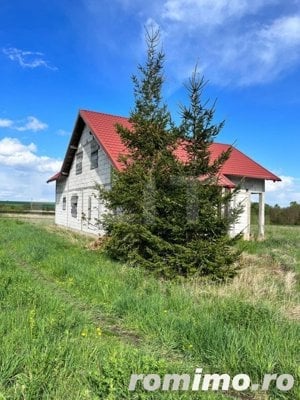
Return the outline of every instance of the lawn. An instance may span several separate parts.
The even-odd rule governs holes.
[[[245,397],[236,391],[226,395],[212,393],[148,393],[140,389],[133,393],[127,392],[131,373],[193,373],[198,366],[208,373],[248,374],[254,382],[261,382],[265,373],[290,374],[299,379],[299,311],[300,228],[269,227],[267,241],[243,243],[244,253],[240,261],[240,272],[233,281],[220,285],[201,280],[170,282],[155,279],[140,269],[132,269],[114,262],[99,252],[89,250],[90,239],[50,226],[41,226],[19,221],[0,219],[0,330],[1,334],[0,361],[0,398],[7,399],[175,399],[179,398],[230,399],[300,399],[299,385],[289,392],[280,392],[273,385],[267,393],[248,392]]]

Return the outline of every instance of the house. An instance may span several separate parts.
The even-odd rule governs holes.
[[[119,155],[126,153],[126,149],[115,129],[115,123],[121,124],[126,127],[131,127],[127,118],[84,110],[80,110],[60,172],[50,178],[47,182],[56,181],[56,203],[55,220],[56,224],[88,233],[100,234],[104,233],[97,222],[104,211],[104,206],[99,201],[96,196],[95,184],[99,184],[109,189],[111,184],[112,169],[120,170],[122,166],[119,160]],[[251,194],[259,194],[259,237],[264,238],[265,192],[265,180],[280,181],[278,177],[257,163],[234,147],[233,147],[230,157],[224,164],[220,172],[219,183],[226,190],[232,190],[236,185],[240,185],[240,189],[236,194],[233,200],[234,206],[240,203],[243,207],[243,211],[235,224],[230,231],[230,235],[234,236],[239,233],[243,233],[245,239],[249,239],[250,235],[251,215]],[[211,158],[214,159],[231,146],[226,144],[213,143],[210,148]],[[179,151],[178,156],[183,157]]]

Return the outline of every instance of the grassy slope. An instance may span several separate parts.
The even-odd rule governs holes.
[[[299,326],[296,321],[298,306],[298,297],[295,272],[299,266],[299,231],[274,230],[267,242],[246,245],[249,252],[259,253],[260,257],[246,255],[241,263],[243,267],[238,277],[228,285],[216,286],[203,282],[189,282],[181,283],[159,282],[138,269],[130,269],[112,262],[103,255],[83,249],[84,240],[66,232],[50,232],[40,227],[18,222],[0,220],[1,266],[1,328],[0,391],[8,398],[90,399],[101,398],[116,399],[135,398],[126,392],[130,374],[136,372],[151,373],[168,371],[193,373],[194,367],[201,366],[209,373],[226,372],[231,374],[246,373],[259,383],[264,373],[290,373],[295,376],[299,373],[297,362],[298,355]],[[299,387],[291,393],[280,393],[273,389],[269,392],[269,399],[299,398]],[[145,398],[178,398],[180,395],[164,395],[156,393]],[[207,399],[225,398],[211,393],[202,396]],[[141,393],[136,398],[143,398]],[[15,357],[17,351],[21,356]]]

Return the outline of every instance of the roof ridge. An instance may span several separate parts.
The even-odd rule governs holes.
[[[101,112],[85,109],[79,109],[79,114],[82,111],[92,113],[114,117],[122,118],[128,120],[129,120],[129,117],[127,117],[119,115],[103,112]]]
[[[79,113],[82,111],[103,115],[107,115],[108,116],[122,118],[128,121],[129,121],[129,117],[126,117],[121,115],[113,114],[105,112],[101,112],[92,110],[84,109],[79,109]],[[213,144],[225,146],[231,147],[237,149],[234,144],[232,144],[221,142],[216,142],[214,141],[210,144]],[[250,158],[249,156],[248,158]]]
[[[228,146],[233,148],[237,148],[232,144],[220,142],[215,142],[214,140],[211,144],[221,145],[224,146]]]

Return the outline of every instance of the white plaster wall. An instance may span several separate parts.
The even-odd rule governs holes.
[[[66,201],[66,211],[63,210],[63,197],[67,196],[67,192],[66,183],[68,182],[64,178],[59,181],[56,182],[56,195],[55,216],[55,223],[59,225],[63,225],[67,226],[67,217],[68,201]]]
[[[97,195],[96,184],[105,185],[110,185],[111,177],[111,162],[100,145],[98,152],[98,168],[90,169],[90,145],[93,138],[87,126],[85,126],[79,143],[77,153],[83,151],[82,168],[82,173],[76,176],[76,154],[75,156],[68,177],[62,178],[56,183],[56,205],[55,220],[56,224],[68,227],[74,229],[96,234],[102,234],[103,232],[98,223],[99,218],[104,209],[103,205],[98,202]],[[77,217],[71,216],[71,200],[72,196],[78,196]],[[88,218],[89,214],[89,196],[91,199],[91,219]],[[63,210],[63,198],[66,197],[66,210]]]
[[[228,176],[229,179],[236,185],[241,185],[241,189],[248,190],[253,193],[258,193],[265,192],[265,180],[261,179],[247,178],[242,178],[234,176]]]
[[[232,207],[237,207],[235,206],[242,205],[243,210],[239,218],[229,232],[231,236],[235,236],[241,232],[246,240],[250,238],[251,224],[251,194],[258,193],[265,193],[265,180],[261,179],[249,178],[243,178],[235,176],[227,176],[235,185],[240,185],[241,189],[236,195],[232,203]]]
[[[231,208],[236,209],[234,208],[241,207],[242,211],[234,225],[231,228],[229,232],[230,236],[233,237],[241,233],[242,233],[245,239],[249,239],[250,233],[250,225],[251,201],[250,192],[244,189],[242,189],[236,193],[232,200],[231,204]]]

